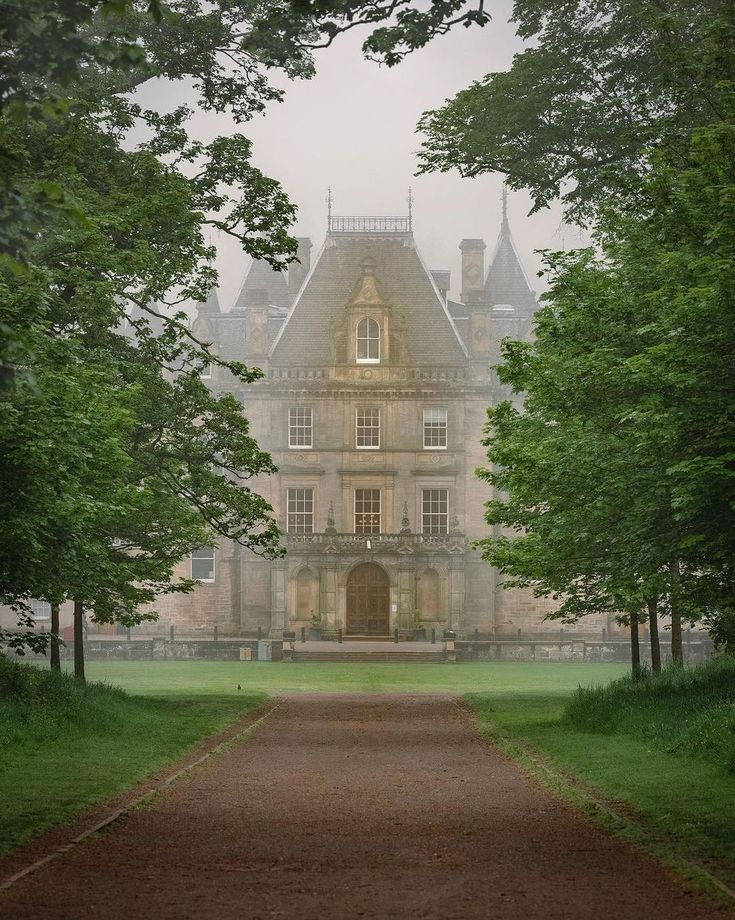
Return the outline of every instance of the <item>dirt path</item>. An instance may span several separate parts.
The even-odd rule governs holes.
[[[444,696],[297,696],[286,701],[246,740],[201,766],[146,807],[137,810],[109,831],[72,850],[0,896],[0,917],[132,920],[139,918],[216,918],[220,920],[352,920],[356,918],[449,920],[612,917],[616,920],[688,920],[732,916],[728,910],[690,891],[666,872],[553,799],[475,735],[470,717]]]

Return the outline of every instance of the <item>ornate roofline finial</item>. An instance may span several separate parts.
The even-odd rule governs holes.
[[[411,187],[409,185],[408,192],[408,196],[407,200],[408,206],[408,217],[409,231],[412,231],[412,211],[413,203],[414,199]]]
[[[331,184],[328,188],[328,194],[326,200],[328,211],[328,231],[332,230],[331,229],[332,211],[333,197],[331,188]]]
[[[400,533],[403,534],[411,534],[411,528],[410,521],[408,515],[408,511],[407,502],[404,502]]]

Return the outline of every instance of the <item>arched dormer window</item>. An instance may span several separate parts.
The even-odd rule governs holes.
[[[379,323],[375,320],[366,316],[358,322],[356,329],[356,359],[357,363],[380,363],[381,347],[380,339],[381,331]]]

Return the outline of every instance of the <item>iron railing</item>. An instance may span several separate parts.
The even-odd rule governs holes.
[[[332,233],[369,233],[373,232],[388,233],[409,233],[412,229],[412,220],[410,216],[405,217],[395,216],[328,216],[328,231]]]

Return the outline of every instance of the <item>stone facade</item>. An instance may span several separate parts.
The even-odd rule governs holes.
[[[157,605],[164,619],[183,624],[219,625],[222,635],[250,635],[260,628],[272,636],[308,628],[320,617],[323,631],[350,634],[410,634],[418,627],[494,637],[556,633],[559,624],[543,622],[551,605],[524,592],[502,590],[497,573],[481,559],[471,542],[487,533],[482,511],[490,490],[473,472],[487,461],[481,441],[487,406],[506,396],[491,372],[503,336],[528,337],[537,303],[521,268],[505,214],[498,242],[486,272],[483,240],[462,240],[462,301],[448,301],[449,272],[427,270],[416,246],[408,218],[331,218],[324,246],[311,264],[311,241],[300,239],[299,258],[287,277],[256,261],[248,273],[233,309],[223,313],[215,295],[199,307],[193,330],[225,356],[262,367],[265,378],[244,388],[214,368],[210,385],[231,391],[242,400],[255,437],[274,457],[279,473],[253,485],[269,501],[284,533],[285,557],[271,563],[223,540],[216,550],[214,578],[187,596],[171,596]],[[604,623],[588,621],[579,632],[598,634]]]

